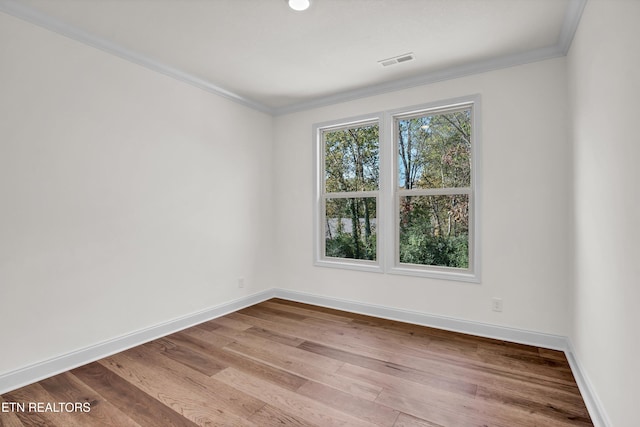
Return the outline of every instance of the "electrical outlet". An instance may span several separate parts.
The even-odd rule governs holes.
[[[239,279],[238,277],[238,288],[244,288],[245,286],[245,281],[244,277],[240,277]]]
[[[502,312],[503,310],[503,301],[501,298],[497,298],[495,297],[493,298],[492,299],[492,310],[496,312]]]

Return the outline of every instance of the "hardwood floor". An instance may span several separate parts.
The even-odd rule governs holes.
[[[333,426],[385,426],[408,427],[465,426],[588,426],[592,424],[565,357],[561,352],[438,330],[277,299],[273,299],[137,347],[0,396],[0,406],[18,410],[0,412],[0,426]],[[28,407],[30,402],[55,404],[60,402],[89,403],[90,412],[47,411]]]

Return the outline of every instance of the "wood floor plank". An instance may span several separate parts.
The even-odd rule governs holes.
[[[148,346],[153,348],[160,352],[165,356],[208,376],[212,375],[227,367],[227,366],[199,352],[195,351],[188,347],[177,344],[168,339],[159,339],[147,344]]]
[[[228,368],[216,374],[214,378],[239,389],[257,398],[263,399],[266,403],[311,423],[326,427],[337,426],[368,427],[374,426],[374,424],[364,421],[326,405],[319,401],[278,387],[272,384],[244,374],[232,368]]]
[[[243,331],[251,327],[252,325],[243,322],[233,318],[233,317],[228,315],[223,317],[217,318],[208,322],[207,323],[232,329],[238,331]]]
[[[26,412],[0,413],[0,426],[82,426],[117,425],[169,426],[355,426],[438,427],[462,426],[547,427],[593,426],[564,353],[558,351],[446,331],[279,299],[273,299],[184,330],[0,396],[0,402],[92,402],[90,414]]]
[[[430,344],[432,338],[420,337],[406,337],[384,331],[380,331],[373,328],[360,326],[351,324],[345,326],[339,325],[326,325],[327,322],[317,319],[311,319],[304,325],[308,327],[315,327],[319,331],[324,333],[325,337],[330,337],[332,342],[350,346],[392,351],[420,357],[426,353],[431,352],[432,348]]]
[[[559,361],[564,363],[566,360],[565,354],[561,351],[549,349],[541,348],[537,348],[538,354],[542,357],[548,359]]]
[[[188,329],[202,329],[206,331],[212,331],[217,329],[221,327],[221,325],[215,323],[212,321],[217,319],[213,319],[213,320],[203,322],[203,323],[196,325]]]
[[[487,382],[510,382],[519,386],[523,384],[530,386],[544,388],[554,387],[558,390],[564,390],[572,394],[576,392],[575,381],[570,381],[562,369],[558,370],[559,376],[555,374],[553,369],[548,369],[543,373],[533,367],[529,370],[525,364],[515,368],[512,361],[501,364],[495,360],[481,360],[477,357],[466,357],[458,352],[451,352],[440,347],[441,352],[437,351],[422,352],[419,356],[415,353],[391,352],[386,349],[379,349],[359,346],[343,342],[342,338],[338,338],[330,345],[334,348],[374,359],[383,360],[398,370],[398,375],[406,375],[407,368],[413,372],[417,372],[415,379],[424,374],[437,376],[445,373],[450,380],[474,383]],[[327,338],[319,337],[321,341],[327,342]]]
[[[86,412],[76,412],[68,414],[73,421],[65,420],[65,425],[81,425],[112,426],[116,425],[121,426],[139,426],[139,424],[133,420],[118,408],[113,405],[102,396],[77,378],[71,372],[66,372],[44,380],[38,383],[53,397],[53,402],[62,402],[81,403],[88,402],[90,405],[90,411]]]
[[[383,389],[380,395],[376,398],[375,402],[388,406],[400,412],[412,413],[404,406],[394,406],[388,403],[394,399],[408,397],[414,398],[419,396],[419,401],[424,401],[427,406],[434,412],[441,412],[443,409],[447,415],[449,411],[454,412],[471,405],[475,399],[475,395],[469,395],[454,393],[441,389],[437,385],[425,384],[420,384],[410,380],[352,365],[347,364],[339,371],[347,376],[379,386]],[[441,422],[436,419],[424,418],[435,422]],[[454,411],[454,408],[459,408]]]
[[[178,333],[173,334],[164,338],[171,340],[175,339],[184,340],[190,338],[196,338],[201,342],[205,342],[208,348],[221,348],[234,341],[234,338],[220,334],[212,333],[216,329],[210,330],[197,328],[198,324],[196,327],[189,328]]]
[[[275,303],[279,305],[287,305],[291,306],[305,309],[319,313],[331,314],[341,318],[350,319],[350,321],[359,320],[366,320],[370,321],[372,320],[371,316],[364,315],[362,314],[344,311],[326,307],[304,303],[300,302],[277,298],[274,298],[268,301]]]
[[[233,367],[248,374],[255,376],[274,383],[282,387],[292,390],[296,390],[308,380],[288,372],[243,356],[238,353],[226,351],[216,345],[210,345],[208,336],[200,334],[196,334],[201,338],[196,338],[186,331],[180,335],[174,334],[168,341],[188,347],[195,351],[197,351],[224,367]]]
[[[484,400],[490,402],[497,403],[506,408],[516,408],[526,411],[533,411],[538,414],[551,420],[567,422],[577,425],[592,425],[587,410],[580,405],[576,405],[577,401],[570,402],[554,399],[550,399],[548,395],[539,395],[525,394],[520,392],[516,393],[510,391],[494,389],[480,386],[476,395],[478,400]]]
[[[469,410],[465,407],[459,408],[455,411],[448,407],[433,402],[427,398],[420,398],[414,397],[404,394],[384,390],[376,400],[379,403],[393,408],[398,411],[409,414],[426,421],[446,426],[458,425],[467,426],[484,426],[489,424],[483,423],[483,420],[469,414]],[[494,427],[507,427],[501,424],[490,424]]]
[[[445,427],[445,426],[420,419],[404,413],[400,413],[398,418],[393,427]]]
[[[296,347],[305,341],[304,338],[296,337],[280,333],[279,332],[257,327],[252,327],[248,329],[247,328],[246,332],[258,337],[293,347]]]
[[[264,315],[272,319],[275,318],[280,320],[285,319],[291,320],[295,322],[307,321],[310,316],[303,315],[290,310],[283,310],[278,307],[274,307],[267,304],[261,304],[258,306],[254,306],[248,307],[238,311],[238,313],[251,313],[257,310],[259,314]]]
[[[326,313],[318,310],[313,307],[309,308],[302,306],[304,305],[298,304],[292,305],[283,303],[284,300],[273,299],[260,304],[262,306],[284,311],[289,311],[304,316],[305,320],[309,318],[313,318],[332,322],[336,322],[340,324],[351,324],[352,318],[345,316],[343,311],[339,314]]]
[[[301,361],[288,358],[286,354],[274,353],[262,348],[256,348],[241,344],[233,343],[224,349],[243,356],[285,371],[306,379],[315,381],[369,400],[374,400],[380,392],[382,388],[360,381],[351,379],[340,375],[336,375],[334,369],[325,370]]]
[[[32,411],[28,409],[28,402],[52,402],[54,398],[45,391],[40,384],[36,383],[8,393],[0,397],[4,402],[22,403],[25,407],[26,413],[20,408],[10,412],[0,414],[0,425],[15,426],[15,427],[28,426],[62,426],[66,425],[73,426],[79,424],[67,414],[58,415],[60,414]]]
[[[387,407],[365,399],[354,396],[350,394],[316,382],[309,381],[296,391],[300,394],[324,403],[328,406],[338,409],[353,416],[376,425],[383,427],[391,427],[394,423],[398,416],[399,412]]]
[[[352,353],[342,350],[307,341],[299,346],[311,352],[316,352],[343,361],[347,363],[390,375],[406,379],[410,381],[437,387],[442,390],[451,391],[449,392],[474,396],[477,389],[477,385],[464,380],[448,377],[441,371],[437,365],[429,369],[423,369],[421,370],[376,358]]]
[[[253,348],[258,348],[274,355],[281,355],[285,359],[287,364],[298,363],[314,366],[324,372],[333,373],[342,366],[343,362],[315,353],[309,352],[305,350],[270,340],[254,334],[252,334],[250,329],[236,335],[236,341],[224,347],[227,348],[237,348],[241,346]]]
[[[414,383],[410,380],[352,365],[346,364],[339,373],[376,384],[384,389],[375,401],[400,411],[410,414],[437,424],[451,425],[453,419],[459,419],[470,425],[486,423],[492,420],[496,422],[501,421],[503,425],[527,425],[525,420],[530,419],[532,423],[536,421],[539,425],[571,425],[572,421],[576,425],[581,425],[582,419],[577,418],[573,420],[568,417],[564,417],[559,412],[555,414],[523,396],[517,401],[503,400],[485,398],[479,400],[474,396],[454,394],[430,385]],[[416,400],[415,396],[421,397]]]
[[[103,396],[134,420],[143,426],[160,425],[169,427],[173,426],[194,427],[198,426],[161,402],[149,395],[98,363],[91,363],[71,371],[76,377],[95,390]]]
[[[380,357],[387,358],[395,363],[402,363],[402,359],[407,355],[421,357],[425,355],[424,351],[406,347],[385,337],[380,337],[369,340],[353,335],[349,335],[347,330],[306,324],[292,323],[285,321],[276,323],[272,320],[267,320],[260,318],[252,317],[239,313],[234,313],[234,318],[240,319],[244,322],[252,324],[257,327],[272,331],[277,330],[282,333],[338,348],[352,352],[368,355],[385,353]]]
[[[24,425],[16,414],[11,408],[10,404],[16,401],[14,397],[9,400],[5,400],[9,398],[8,394],[4,397],[0,395],[0,406],[4,403],[7,405],[6,408],[3,405],[3,409],[0,413],[0,427],[24,427]],[[29,397],[26,398],[29,399]]]
[[[266,405],[249,418],[251,421],[262,427],[284,427],[282,426],[291,427],[322,427],[299,418],[270,405]]]
[[[148,394],[156,398],[198,425],[232,425],[253,426],[247,419],[264,404],[263,403],[206,376],[166,357],[163,359],[144,348],[137,347],[126,352],[102,359],[99,363],[133,384]]]

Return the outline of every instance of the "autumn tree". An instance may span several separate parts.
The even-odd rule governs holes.
[[[400,231],[399,240],[400,262],[417,264],[467,268],[468,262],[469,194],[456,194],[458,189],[471,187],[471,126],[469,109],[397,120],[398,158],[398,179],[400,195]],[[431,190],[442,189],[439,194]]]
[[[372,260],[376,259],[376,235],[375,231],[376,201],[375,197],[366,197],[365,191],[378,191],[379,175],[378,163],[379,159],[378,125],[371,124],[350,128],[324,132],[325,189],[326,193],[335,193],[336,197],[327,197],[325,205],[326,255],[332,257],[350,258]]]

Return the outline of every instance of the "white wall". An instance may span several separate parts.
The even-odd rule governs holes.
[[[0,13],[0,322],[2,326],[0,374],[275,286],[296,291],[572,337],[577,357],[614,426],[630,426],[634,421],[635,386],[640,380],[636,359],[640,351],[639,268],[640,211],[639,174],[640,140],[634,126],[638,119],[640,51],[637,46],[640,2],[632,0],[590,0],[568,57],[490,72],[279,117],[272,118]],[[478,93],[482,96],[483,135],[482,284],[474,284],[315,267],[312,261],[312,123]],[[504,313],[490,311],[491,296],[504,298]],[[245,290],[235,287],[239,275],[248,279]]]
[[[270,245],[272,152],[272,118],[66,38],[0,13],[0,325],[0,374],[229,301],[272,286],[264,276],[273,250]],[[246,289],[236,287],[239,275],[247,279]]]
[[[275,198],[277,205],[276,234],[280,251],[278,286],[292,290],[433,314],[561,335],[566,335],[569,279],[571,271],[570,226],[571,152],[567,139],[565,60],[561,58],[437,83],[279,117],[275,121]],[[477,94],[482,96],[482,201],[482,281],[481,285],[422,278],[315,267],[312,260],[313,166],[311,128],[314,123],[468,95]],[[490,301],[493,296],[504,298],[504,313],[492,313]]]
[[[638,365],[640,350],[640,250],[638,244],[640,240],[640,135],[638,131],[640,88],[640,26],[640,2],[633,0],[590,0],[585,10],[568,58],[575,178],[575,273],[573,322],[570,336],[584,372],[594,388],[614,427],[638,426],[637,408],[639,400],[640,369]]]

